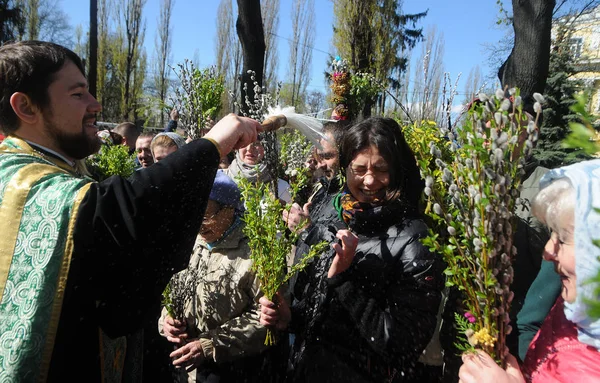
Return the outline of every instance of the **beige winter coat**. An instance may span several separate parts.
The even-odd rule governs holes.
[[[256,355],[265,349],[264,343],[267,329],[259,324],[259,311],[258,299],[263,295],[259,290],[259,283],[251,269],[250,251],[247,238],[243,236],[241,225],[236,228],[211,251],[199,235],[187,270],[197,270],[199,280],[194,298],[186,307],[186,314],[188,321],[188,328],[193,328],[189,335],[200,340],[207,359],[212,358],[216,363],[229,361],[246,356]],[[166,309],[163,308],[159,324],[159,331],[163,337],[163,321],[167,314]],[[195,381],[195,370],[189,377],[189,381]]]

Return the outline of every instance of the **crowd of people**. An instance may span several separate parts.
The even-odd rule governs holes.
[[[263,127],[256,121],[233,115],[224,116],[202,139],[187,140],[176,132],[178,113],[174,109],[164,133],[142,133],[129,121],[99,133],[94,121],[102,108],[89,92],[81,59],[69,49],[51,43],[29,41],[3,45],[0,52],[0,208],[0,380],[10,382],[85,380],[95,382],[181,381],[200,382],[532,382],[600,381],[600,321],[588,316],[588,302],[598,298],[590,281],[600,270],[599,249],[593,244],[599,229],[600,159],[551,170],[541,168],[530,158],[520,197],[532,200],[531,211],[516,211],[515,305],[511,314],[515,330],[507,342],[510,352],[505,370],[483,351],[457,356],[451,317],[461,307],[445,285],[443,260],[419,241],[429,233],[421,204],[424,184],[414,155],[395,120],[383,117],[324,123],[323,138],[305,162],[314,176],[310,196],[302,202],[292,200],[287,181],[277,178],[279,200],[290,207],[282,215],[290,230],[301,233],[288,263],[297,263],[311,246],[324,240],[331,246],[297,275],[271,301],[262,295],[243,228],[244,203],[236,181],[243,177],[253,183],[273,181],[264,161],[265,149],[257,138]],[[89,178],[81,161],[99,151],[101,144],[126,146],[135,157],[136,172],[127,178],[117,176],[98,181]],[[188,291],[180,314],[174,314],[161,295],[169,282],[183,285]],[[264,345],[267,329],[278,330],[278,346]]]

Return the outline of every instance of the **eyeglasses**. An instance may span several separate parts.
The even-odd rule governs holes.
[[[378,178],[389,177],[389,171],[387,167],[380,167],[382,168],[377,167],[372,169],[368,169],[367,167],[361,166],[350,166],[350,170],[355,177],[363,178],[369,173],[371,173],[373,177]]]
[[[218,209],[210,215],[207,215],[206,212],[203,218],[203,222],[215,220],[213,219],[221,212],[222,208],[222,207],[219,203],[218,205]]]

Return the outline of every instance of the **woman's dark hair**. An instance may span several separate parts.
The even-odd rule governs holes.
[[[10,104],[10,97],[17,92],[21,92],[29,96],[34,105],[42,109],[48,106],[49,102],[48,89],[54,80],[56,73],[69,61],[73,62],[85,76],[85,72],[81,60],[75,53],[64,47],[53,43],[37,41],[22,41],[15,43],[11,43],[0,47],[0,129],[7,133],[15,132],[19,125],[19,121]]]
[[[413,153],[407,143],[397,122],[393,119],[380,117],[372,117],[350,127],[343,135],[340,147],[340,165],[344,173],[356,155],[361,151],[371,146],[375,146],[388,164],[389,168],[390,181],[386,196],[386,201],[391,202],[399,200],[409,208],[416,209],[419,204],[424,187],[424,183],[420,176],[420,172]]]

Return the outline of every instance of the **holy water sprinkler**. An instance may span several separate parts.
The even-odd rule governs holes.
[[[320,147],[320,140],[327,140],[327,137],[323,133],[323,127],[321,121],[313,117],[308,116],[296,113],[294,107],[286,107],[282,108],[278,106],[274,108],[269,108],[262,125],[265,131],[274,131],[282,127],[298,130],[314,144]]]

